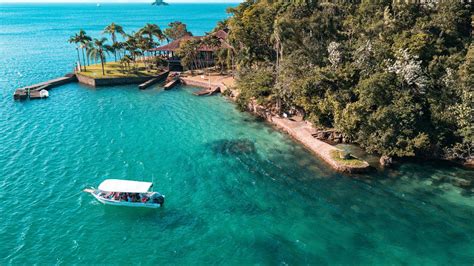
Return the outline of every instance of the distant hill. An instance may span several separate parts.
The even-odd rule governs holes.
[[[159,6],[163,6],[170,5],[162,0],[154,0],[156,1],[151,4],[154,5]]]

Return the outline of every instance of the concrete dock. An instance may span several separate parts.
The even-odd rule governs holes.
[[[169,74],[169,72],[165,72],[161,74],[160,75],[150,79],[143,83],[138,86],[138,87],[140,90],[144,90],[160,82],[161,82],[167,78]]]
[[[29,86],[18,88],[15,92],[13,96],[15,100],[24,100],[28,98],[33,99],[37,99],[42,98],[39,92],[42,90],[49,90],[55,87],[63,85],[69,83],[77,81],[76,74],[68,74],[63,77],[58,78],[43,82]]]
[[[182,82],[178,79],[175,79],[170,81],[164,86],[164,90],[169,90],[176,86],[177,85],[181,83]]]

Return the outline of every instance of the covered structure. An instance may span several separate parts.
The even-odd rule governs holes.
[[[150,182],[146,182],[126,180],[110,179],[106,179],[108,180],[105,180],[100,184],[98,188],[100,191],[109,192],[114,192],[135,193],[145,193],[149,191],[149,189],[154,185]]]
[[[185,36],[175,40],[165,45],[155,48],[149,50],[152,52],[158,53],[162,56],[166,58],[170,71],[182,71],[182,66],[179,58],[176,53],[179,49],[182,43],[193,40],[200,40],[206,37],[204,36]],[[220,30],[212,34],[221,42],[220,47],[211,47],[204,44],[200,45],[198,49],[199,54],[198,59],[202,65],[206,65],[206,66],[215,64],[214,52],[218,49],[223,48],[232,49],[232,46],[227,43],[228,34],[225,30]]]

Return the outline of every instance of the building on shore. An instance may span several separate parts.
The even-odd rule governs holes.
[[[148,50],[151,52],[156,54],[167,60],[169,69],[171,71],[182,71],[183,67],[181,63],[181,59],[177,53],[183,43],[194,40],[202,40],[207,36],[184,36],[169,43],[165,45],[155,48]],[[212,47],[205,44],[202,44],[197,48],[198,54],[195,59],[198,61],[197,66],[214,66],[216,63],[216,59],[214,53],[217,50],[221,48],[231,49],[233,47],[227,43],[228,34],[227,31],[220,30],[210,34],[217,38],[220,43],[220,46],[214,46]]]

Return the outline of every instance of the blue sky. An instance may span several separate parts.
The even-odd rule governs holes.
[[[32,3],[61,3],[105,3],[150,3],[154,0],[0,0],[0,3],[19,3],[19,2],[23,3],[27,2]],[[238,3],[244,0],[168,0],[165,2],[174,3]]]

